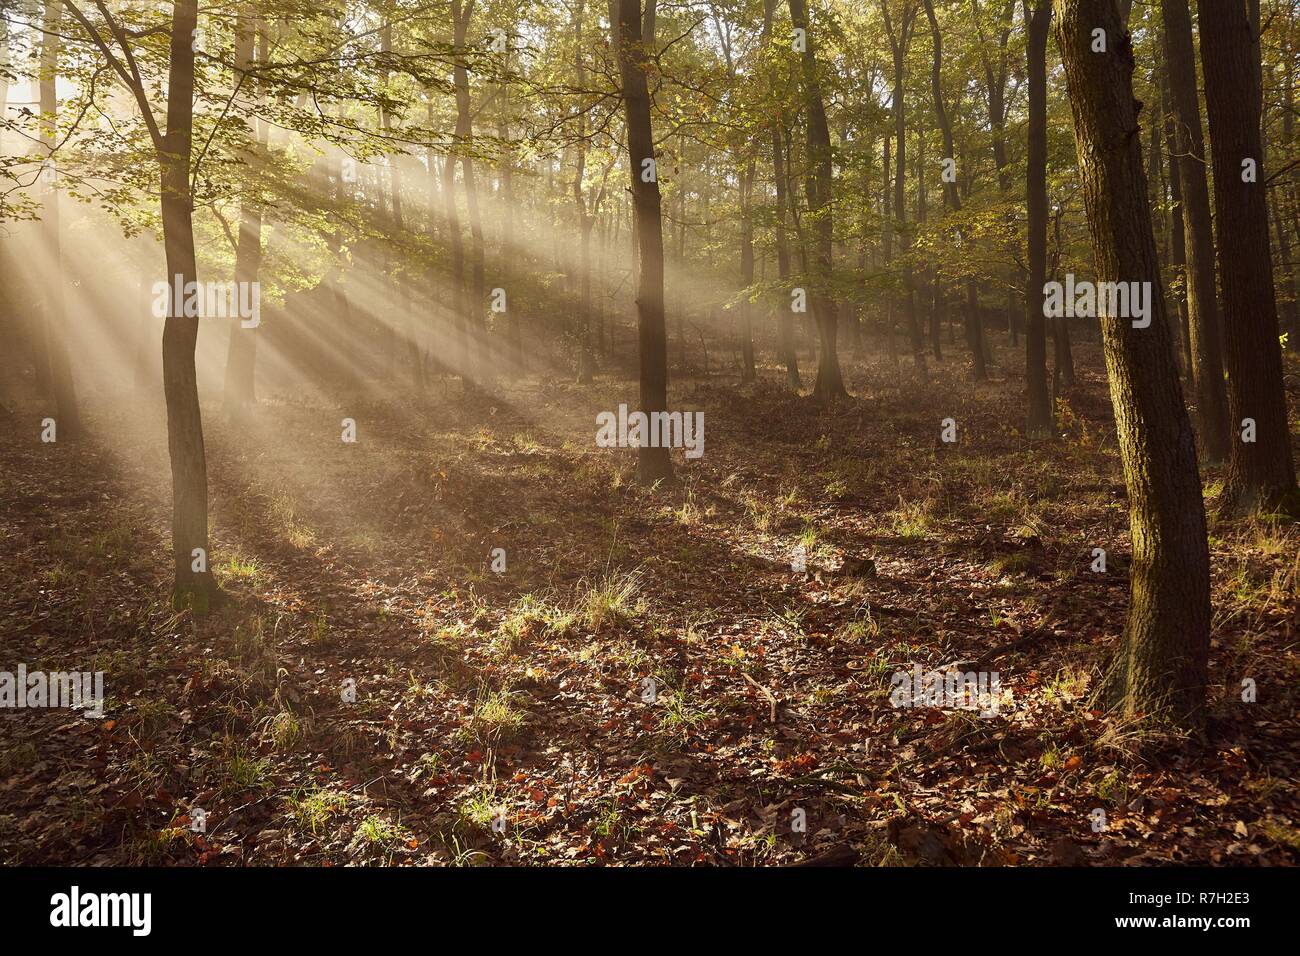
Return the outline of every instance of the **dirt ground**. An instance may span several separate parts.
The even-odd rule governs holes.
[[[1300,853],[1296,637],[1300,531],[1263,520],[1210,523],[1215,605],[1208,740],[1158,740],[1088,709],[1087,694],[1122,630],[1128,587],[1127,508],[1099,353],[1079,344],[1080,383],[1059,406],[1065,437],[1051,444],[1025,441],[1020,379],[969,384],[964,362],[933,366],[926,384],[887,361],[845,361],[851,401],[826,411],[784,390],[774,367],[753,387],[724,375],[673,383],[673,407],[705,411],[705,455],[694,462],[673,453],[681,485],[645,490],[633,482],[634,452],[594,447],[595,414],[636,398],[630,380],[541,380],[465,398],[455,380],[433,387],[422,404],[368,400],[336,407],[285,396],[264,396],[254,423],[235,426],[206,406],[213,565],[227,600],[202,620],[168,607],[170,481],[159,399],[88,401],[85,440],[42,444],[39,407],[21,407],[0,427],[0,669],[103,671],[108,699],[102,719],[62,709],[0,713],[0,861],[18,863],[225,865],[668,864],[1294,864]],[[998,713],[891,705],[892,674],[950,666],[999,674]],[[959,441],[940,442],[940,421],[952,417]],[[356,420],[357,442],[341,442],[342,418]],[[1291,409],[1300,408],[1295,361],[1290,364]],[[1106,572],[1092,571],[1095,547],[1107,551]],[[1210,504],[1220,476],[1203,472]],[[802,544],[808,572],[790,568]]]

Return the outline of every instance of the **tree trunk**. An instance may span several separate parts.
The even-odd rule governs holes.
[[[1167,65],[1175,124],[1176,153],[1183,196],[1182,206],[1186,236],[1187,294],[1199,430],[1203,453],[1210,462],[1224,461],[1230,445],[1227,400],[1223,382],[1222,329],[1218,308],[1214,268],[1214,244],[1197,87],[1194,46],[1187,0],[1162,0]]]
[[[1193,435],[1182,399],[1163,295],[1153,295],[1150,327],[1134,328],[1130,319],[1102,315],[1100,323],[1122,463],[1129,497],[1133,557],[1130,607],[1122,642],[1100,697],[1126,716],[1168,720],[1195,729],[1203,723],[1211,606],[1205,518]],[[1161,288],[1132,84],[1133,61],[1130,40],[1112,0],[1056,0],[1056,33],[1071,100],[1079,164],[1098,281],[1140,281]],[[1106,53],[1091,52],[1093,29],[1103,29],[1108,40]]]
[[[205,450],[195,368],[198,317],[184,315],[184,304],[173,297],[163,331],[163,377],[173,492],[173,547],[175,570],[174,605],[205,613],[215,593],[208,544],[208,506]],[[193,37],[197,22],[197,0],[175,0],[171,31],[166,133],[159,157],[161,177],[161,208],[168,281],[185,288],[197,279],[189,177],[192,147],[194,72]]]
[[[1250,418],[1255,424],[1254,441],[1243,441],[1240,432],[1232,442],[1223,498],[1225,509],[1246,512],[1283,506],[1300,514],[1287,418],[1273,272],[1271,264],[1261,126],[1261,94],[1256,36],[1247,7],[1241,3],[1199,1],[1201,53],[1213,163],[1219,273],[1223,294],[1230,422],[1234,431]],[[1248,177],[1243,167],[1249,160],[1255,164],[1254,177]]]
[[[617,0],[618,19],[615,43],[618,52],[629,150],[631,184],[639,251],[639,268],[637,297],[640,374],[640,410],[647,414],[667,411],[667,347],[664,310],[664,266],[661,201],[657,178],[644,175],[643,161],[655,159],[646,66],[649,56],[642,34],[640,0]],[[638,447],[638,479],[643,485],[673,478],[668,447]]]
[[[908,258],[910,239],[906,226],[907,216],[905,197],[906,161],[906,123],[905,100],[906,54],[910,42],[916,9],[914,0],[905,0],[896,36],[889,10],[890,0],[881,0],[881,10],[893,57],[894,79],[891,108],[893,113],[896,147],[894,189],[894,212],[903,262],[901,273],[903,288],[900,296],[916,370],[922,377],[926,377],[926,362],[920,326],[917,318],[912,269]]]
[[[587,148],[587,112],[580,109],[578,113],[578,128],[575,147],[574,195],[580,239],[580,265],[582,289],[580,328],[580,340],[577,383],[590,384],[594,377],[594,359],[592,346],[591,239],[594,218],[589,210],[584,188]],[[582,46],[585,15],[585,0],[578,0],[574,14],[576,88],[580,90],[585,89],[586,77]]]
[[[819,346],[817,374],[813,390],[813,398],[820,403],[829,403],[847,396],[838,361],[837,342],[838,322],[833,301],[829,291],[833,242],[832,193],[833,178],[830,136],[818,78],[814,42],[804,0],[788,0],[793,27],[805,30],[805,43],[801,58],[802,76],[807,111],[806,140],[808,172],[805,181],[814,238],[813,259],[815,288],[810,291],[817,323]]]
[[[467,391],[474,388],[473,364],[466,318],[465,259],[463,235],[455,193],[455,177],[456,155],[453,148],[444,158],[442,170],[442,191],[451,257],[451,290],[452,340],[447,351],[452,354],[454,369],[461,377],[463,386]]]
[[[472,157],[473,130],[468,75],[468,63],[463,52],[466,48],[469,25],[474,11],[475,0],[453,0],[454,41],[457,52],[453,73],[457,108],[457,139],[462,148],[460,160],[466,196],[466,206],[470,232],[469,260],[471,283],[463,315],[467,328],[467,336],[474,346],[474,354],[466,360],[471,364],[478,363],[471,371],[471,380],[483,381],[492,378],[492,368],[483,323],[486,295],[484,239],[474,161]]]
[[[752,196],[755,173],[755,159],[751,154],[740,177],[741,222],[741,283],[746,290],[753,284],[755,271],[753,239]],[[752,323],[752,306],[747,297],[739,304],[742,363],[742,382],[753,382],[756,378]]]
[[[1052,12],[1050,0],[1033,0],[1032,8],[1027,0],[1025,12],[1028,25],[1027,72],[1029,107],[1027,167],[1028,259],[1025,304],[1026,339],[1026,378],[1029,398],[1027,433],[1029,437],[1051,437],[1054,431],[1047,376],[1044,289],[1047,279],[1047,233],[1048,203],[1047,180],[1047,49]]]
[[[924,7],[930,26],[933,50],[931,74],[931,82],[935,112],[939,123],[943,141],[944,158],[955,161],[955,147],[951,121],[944,102],[941,79],[942,49],[942,39],[933,6],[933,0],[924,0]],[[967,307],[964,322],[968,348],[972,358],[972,374],[976,381],[987,381],[987,371],[984,355],[982,329],[978,313],[978,300],[976,284],[972,277],[966,280]],[[945,202],[950,212],[959,212],[963,206],[956,182],[948,182],[945,178],[943,185]],[[885,174],[888,178],[888,155],[886,151]],[[886,208],[886,220],[890,216]]]
[[[1176,125],[1173,115],[1168,80],[1168,70],[1162,72],[1162,91],[1161,96],[1164,143],[1168,161],[1170,193],[1169,223],[1171,267],[1179,285],[1179,290],[1176,296],[1184,371],[1184,380],[1190,393],[1195,394],[1195,362],[1192,349],[1187,295],[1188,277],[1186,254],[1186,236],[1180,163],[1177,158]]]

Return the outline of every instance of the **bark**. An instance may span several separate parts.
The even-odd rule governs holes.
[[[1183,197],[1182,208],[1186,238],[1187,297],[1198,422],[1202,449],[1209,462],[1220,462],[1227,456],[1230,444],[1227,399],[1223,381],[1222,326],[1219,314],[1214,269],[1214,243],[1197,86],[1192,28],[1187,0],[1162,0],[1167,66],[1175,126],[1175,148]]]
[[[468,336],[474,347],[474,354],[467,359],[470,364],[477,363],[470,376],[481,382],[490,378],[492,371],[483,321],[486,298],[484,235],[474,161],[472,155],[473,131],[467,61],[462,51],[466,49],[469,25],[474,12],[475,0],[452,0],[454,42],[458,54],[455,60],[453,75],[457,108],[457,140],[462,147],[460,161],[466,196],[466,209],[470,232],[469,260],[471,279],[464,315]]]
[[[448,350],[452,355],[451,364],[461,377],[464,388],[469,390],[474,387],[473,364],[466,318],[465,257],[463,233],[455,193],[455,177],[456,155],[453,148],[443,159],[441,192],[443,198],[451,264],[451,297],[452,335]]]
[[[1195,393],[1194,360],[1191,343],[1187,293],[1186,234],[1183,207],[1183,196],[1180,164],[1177,159],[1175,122],[1173,117],[1167,70],[1162,72],[1162,92],[1161,96],[1164,144],[1168,158],[1170,201],[1168,217],[1170,238],[1170,259],[1172,270],[1179,284],[1176,300],[1183,359],[1184,379],[1190,392]]]
[[[831,275],[833,231],[832,194],[833,178],[830,136],[817,73],[816,48],[804,0],[788,0],[793,27],[805,29],[806,40],[801,58],[802,76],[807,113],[806,140],[808,173],[805,182],[814,239],[812,260],[815,288],[809,292],[814,305],[819,341],[818,367],[812,395],[817,402],[828,403],[847,396],[838,361],[837,343],[838,323],[834,303],[828,291]]]
[[[755,179],[755,159],[751,155],[740,177],[741,211],[741,243],[740,258],[742,287],[746,289],[753,285],[755,270],[753,237],[752,200],[753,186]],[[742,363],[742,382],[753,382],[756,378],[752,323],[752,306],[747,297],[739,304]]]
[[[914,0],[905,0],[898,27],[895,31],[889,9],[891,0],[881,0],[880,7],[893,58],[894,82],[892,93],[892,106],[896,147],[894,190],[894,211],[901,250],[904,261],[901,271],[903,289],[900,297],[916,368],[923,378],[926,374],[926,362],[920,326],[917,318],[912,269],[908,258],[910,246],[905,198],[906,156],[906,123],[905,98],[906,57],[917,10]]]
[[[514,156],[510,138],[509,105],[509,83],[502,82],[500,90],[502,105],[499,121],[499,137],[504,147],[501,161],[500,180],[502,211],[502,244],[501,253],[507,263],[517,247],[514,237],[515,224],[514,169]],[[510,362],[515,376],[521,377],[526,367],[519,310],[507,307],[506,330],[509,348]],[[505,67],[509,68],[508,53]]]
[[[1130,604],[1123,639],[1101,693],[1102,701],[1128,717],[1161,719],[1196,730],[1203,724],[1211,606],[1206,526],[1192,430],[1183,404],[1163,295],[1152,295],[1152,318],[1148,328],[1134,328],[1129,318],[1102,316],[1100,323],[1121,456],[1129,498],[1133,554]],[[1069,90],[1082,183],[1098,281],[1147,281],[1158,291],[1160,280],[1132,83],[1133,59],[1128,36],[1112,0],[1056,0],[1056,34]],[[1092,29],[1106,30],[1107,53],[1092,53]]]
[[[1222,284],[1230,423],[1235,431],[1248,418],[1255,422],[1257,440],[1247,443],[1238,432],[1232,442],[1223,498],[1227,511],[1250,512],[1282,506],[1300,513],[1288,427],[1274,282],[1269,243],[1265,168],[1260,124],[1262,95],[1259,79],[1259,48],[1249,9],[1240,3],[1208,3],[1199,0],[1201,52],[1213,162],[1219,277]],[[1257,172],[1253,182],[1244,181],[1243,161],[1255,160]]]
[[[637,303],[640,374],[640,410],[648,414],[667,411],[667,347],[664,310],[664,262],[661,199],[657,176],[649,181],[642,174],[642,160],[655,158],[651,121],[651,105],[647,79],[648,48],[643,39],[640,0],[617,0],[616,46],[619,61],[629,153],[629,165],[639,252]],[[638,447],[638,480],[645,485],[673,478],[668,448]]]
[[[190,607],[198,614],[206,611],[213,596],[212,557],[208,545],[208,511],[206,461],[195,365],[195,351],[199,318],[185,316],[182,302],[172,300],[163,333],[163,378],[173,490],[173,549],[176,579],[172,602],[178,607]],[[197,280],[190,180],[193,126],[194,58],[192,38],[197,22],[197,0],[175,0],[172,19],[166,126],[160,156],[161,207],[168,280],[186,285]],[[201,549],[206,561],[205,570],[194,571],[195,549]]]
[[[769,132],[776,200],[774,235],[778,273],[782,288],[787,288],[791,266],[786,220],[787,196],[787,178],[784,159],[782,128],[779,120],[773,119],[769,127]],[[797,392],[802,385],[798,367],[798,359],[794,341],[794,329],[793,314],[787,301],[778,305],[778,346],[780,357],[786,366],[787,384]],[[777,0],[764,0],[763,40],[764,46],[770,45],[772,21]],[[769,86],[775,86],[775,71],[768,71]]]
[[[591,235],[595,220],[589,209],[584,187],[587,150],[587,111],[579,106],[578,115],[578,128],[575,151],[574,195],[580,239],[580,266],[582,289],[580,327],[580,350],[577,379],[579,384],[592,383],[594,376],[594,359],[592,346]],[[586,76],[582,47],[585,15],[585,0],[578,0],[574,15],[576,86],[580,90],[585,88]]]
[[[1053,431],[1053,415],[1048,388],[1046,354],[1046,323],[1044,305],[1044,287],[1047,280],[1047,231],[1048,221],[1047,162],[1047,48],[1052,13],[1050,0],[1026,0],[1025,15],[1028,26],[1027,69],[1029,108],[1026,199],[1028,218],[1027,254],[1028,262],[1025,303],[1026,353],[1026,377],[1028,392],[1027,434],[1031,437],[1050,437]]]
[[[931,83],[935,110],[943,140],[945,158],[956,159],[952,125],[943,97],[941,68],[942,58],[942,38],[934,12],[932,0],[924,0],[924,7],[929,21],[933,48]],[[987,381],[987,369],[984,352],[982,327],[978,311],[978,297],[976,283],[972,277],[966,280],[967,305],[964,324],[968,347],[972,360],[972,374],[976,381]],[[951,212],[961,211],[962,200],[956,183],[943,182],[945,202]],[[886,152],[885,174],[888,178],[888,156]],[[889,220],[889,210],[886,206],[885,220]]]

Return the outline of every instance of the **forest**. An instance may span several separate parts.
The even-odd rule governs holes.
[[[1300,0],[0,0],[0,864],[93,867],[1017,867],[1294,866],[1300,859],[1300,502],[1295,465],[1300,429]]]

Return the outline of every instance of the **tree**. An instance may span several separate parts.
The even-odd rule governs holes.
[[[1203,723],[1210,620],[1209,565],[1205,517],[1192,430],[1183,404],[1163,295],[1152,295],[1150,326],[1136,329],[1127,318],[1106,314],[1100,321],[1122,464],[1128,491],[1133,552],[1130,603],[1123,638],[1099,697],[1126,716],[1161,718],[1194,729]],[[1098,281],[1139,281],[1161,288],[1132,81],[1134,63],[1129,36],[1113,0],[1056,0],[1056,35],[1068,83],[1081,178]],[[1094,30],[1103,30],[1106,52],[1093,52]]]
[[[640,359],[640,410],[648,415],[667,411],[667,347],[664,309],[664,264],[661,199],[657,178],[647,76],[648,48],[653,42],[653,0],[649,0],[647,20],[652,29],[643,37],[641,0],[618,0],[614,39],[619,62],[628,144],[629,165],[639,254],[637,303]],[[638,449],[638,480],[645,485],[673,478],[668,447],[651,447],[645,442]]]
[[[149,96],[150,86],[141,72],[125,31],[102,3],[97,5],[108,30],[108,39],[72,0],[64,1],[72,16],[132,95],[147,128],[159,170],[161,214],[169,289],[169,305],[163,333],[163,380],[167,414],[168,447],[172,473],[173,513],[174,605],[205,614],[214,595],[208,539],[208,507],[206,461],[195,365],[198,316],[186,314],[184,303],[173,292],[197,282],[191,179],[197,0],[174,0],[170,28],[165,131],[160,129]]]
[[[1047,383],[1044,287],[1047,280],[1047,230],[1048,208],[1047,179],[1047,69],[1046,58],[1052,10],[1049,0],[1025,0],[1024,13],[1028,25],[1027,76],[1029,95],[1029,111],[1026,202],[1028,217],[1028,275],[1025,298],[1026,316],[1026,375],[1029,397],[1027,433],[1030,437],[1051,435],[1053,428],[1053,417]]]
[[[814,238],[812,262],[814,287],[811,292],[819,338],[818,367],[812,397],[820,403],[829,403],[848,395],[842,379],[837,350],[838,319],[834,303],[828,291],[831,275],[833,236],[833,177],[830,135],[817,70],[816,48],[804,0],[789,0],[790,16],[795,29],[805,31],[801,65],[806,111],[806,141],[808,172],[804,180]],[[923,364],[923,353],[918,353]]]
[[[894,115],[896,148],[894,190],[894,217],[897,223],[904,261],[902,269],[902,294],[903,310],[908,326],[915,367],[921,375],[925,376],[926,366],[920,326],[917,318],[912,269],[907,258],[910,242],[906,226],[907,218],[905,198],[906,160],[906,123],[905,100],[906,57],[913,30],[917,8],[914,0],[907,0],[903,5],[897,31],[895,31],[890,13],[890,0],[881,0],[880,7],[893,58],[894,78],[892,105]],[[927,14],[933,14],[928,7]]]
[[[774,117],[769,124],[769,133],[776,205],[774,213],[774,241],[779,279],[784,287],[791,274],[790,253],[786,223],[787,195],[787,177],[783,145],[783,127],[781,121]],[[798,367],[798,359],[793,330],[793,314],[788,305],[778,306],[778,350],[786,365],[787,381],[790,388],[798,390],[802,385]],[[763,43],[770,57],[772,46],[772,28],[777,0],[763,0],[763,20],[762,33]],[[776,83],[776,69],[770,67],[767,78],[774,91]]]
[[[945,154],[944,158],[956,162],[956,154],[951,120],[943,98],[941,65],[943,57],[942,38],[934,11],[933,0],[924,0],[924,6],[930,25],[933,50],[931,78],[935,113],[940,126]],[[987,377],[982,327],[979,314],[977,285],[974,276],[969,276],[966,281],[967,305],[965,316],[965,328],[967,343],[972,359],[972,373],[975,381],[985,381]],[[944,178],[944,198],[950,212],[961,212],[962,200],[956,181]],[[886,140],[885,175],[888,179],[888,140]]]
[[[1243,430],[1232,443],[1223,496],[1226,510],[1244,512],[1281,507],[1300,514],[1287,418],[1274,281],[1271,263],[1263,150],[1260,127],[1262,94],[1259,77],[1259,51],[1250,13],[1244,3],[1199,3],[1202,64],[1205,80],[1207,113],[1213,158],[1219,275],[1223,291],[1229,407],[1232,427]],[[1248,419],[1254,426],[1254,435],[1248,434]]]
[[[457,114],[456,139],[460,152],[460,162],[466,197],[466,209],[470,232],[469,260],[473,290],[461,296],[463,317],[467,327],[467,337],[473,344],[479,366],[475,370],[470,368],[476,358],[466,357],[467,384],[490,373],[490,361],[486,351],[486,340],[483,320],[486,294],[485,256],[482,220],[472,150],[474,139],[469,83],[469,63],[466,55],[468,30],[474,11],[476,0],[451,0],[454,35],[453,41],[457,52],[453,73]]]
[[[1203,451],[1210,462],[1223,461],[1229,450],[1228,409],[1223,379],[1221,323],[1217,303],[1214,269],[1214,244],[1197,87],[1194,46],[1187,0],[1162,0],[1166,60],[1173,111],[1175,143],[1184,225],[1188,308],[1193,364],[1192,370]]]

